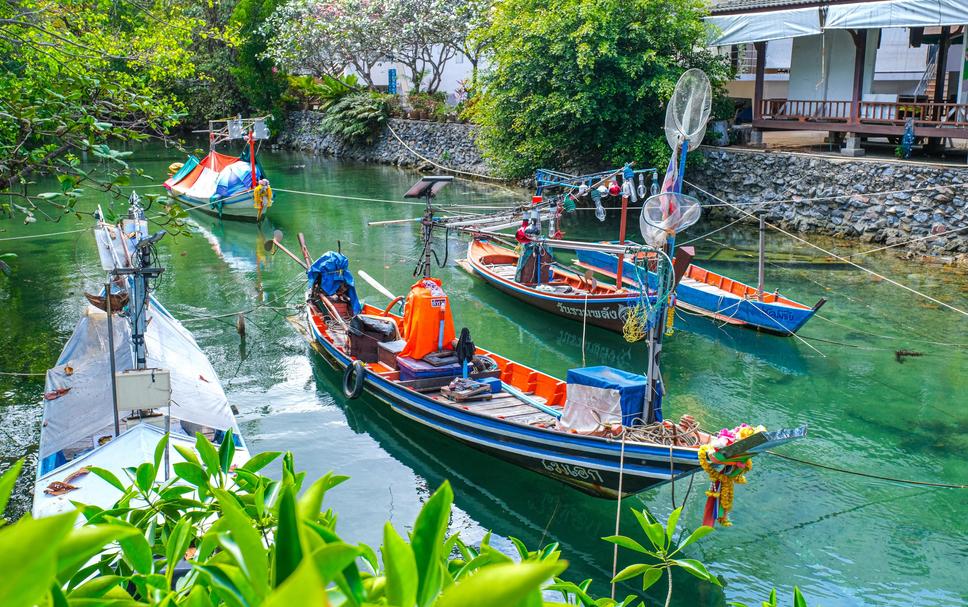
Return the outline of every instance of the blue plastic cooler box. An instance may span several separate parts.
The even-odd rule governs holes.
[[[427,362],[422,360],[417,360],[407,357],[397,357],[396,360],[400,374],[400,380],[406,381],[410,380],[443,377],[455,377],[461,374],[461,367],[460,363],[456,363],[439,366],[434,366]]]
[[[646,393],[647,379],[642,376],[606,366],[597,366],[567,370],[567,385],[577,384],[610,390],[617,390],[619,394],[622,416],[622,425],[631,426],[634,418],[643,416],[642,409]]]

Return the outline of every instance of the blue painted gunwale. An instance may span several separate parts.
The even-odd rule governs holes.
[[[777,303],[768,303],[749,300],[734,294],[716,295],[680,282],[676,290],[677,305],[708,315],[714,315],[734,324],[747,325],[757,329],[782,335],[791,335],[797,332],[816,312],[818,308],[798,307]],[[596,251],[580,251],[577,256],[581,262],[605,270],[614,274],[617,268],[617,256]],[[626,260],[623,264],[623,270],[628,277],[634,275],[635,266]],[[649,281],[651,285],[654,280],[654,276],[650,272]]]

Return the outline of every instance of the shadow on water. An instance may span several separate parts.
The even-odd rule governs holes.
[[[367,394],[351,402],[342,397],[339,373],[318,355],[310,350],[312,372],[320,395],[332,395],[352,431],[369,436],[395,459],[412,470],[434,489],[447,479],[453,486],[456,504],[482,526],[500,535],[517,537],[531,549],[559,541],[564,556],[570,563],[566,578],[575,581],[594,578],[592,591],[599,596],[608,596],[613,547],[600,538],[614,533],[615,502],[587,496],[560,483],[528,471],[442,435],[391,410],[387,405]],[[676,593],[674,605],[721,606],[725,600],[722,591],[706,584],[696,585],[684,578]],[[643,506],[641,498],[631,497],[622,502],[622,532],[634,536],[642,534],[628,509]],[[652,600],[664,599],[665,583],[647,595]],[[642,593],[632,584],[622,584],[617,594]],[[619,559],[619,569],[631,563],[624,549]],[[697,477],[696,492],[703,481]]]

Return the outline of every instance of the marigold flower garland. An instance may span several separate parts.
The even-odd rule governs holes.
[[[705,511],[704,524],[711,526],[717,521],[725,527],[732,526],[728,516],[733,507],[734,495],[734,484],[747,484],[745,474],[753,467],[750,456],[742,456],[734,458],[728,458],[718,455],[718,450],[759,432],[766,431],[763,426],[753,427],[745,423],[732,429],[722,429],[716,437],[708,444],[700,447],[698,457],[700,465],[712,481],[711,489],[705,492],[708,498]]]

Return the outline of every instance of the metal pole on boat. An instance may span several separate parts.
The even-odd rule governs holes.
[[[119,419],[117,394],[116,379],[116,372],[114,340],[111,299],[111,283],[110,281],[105,284],[105,307],[107,315],[107,320],[108,342],[110,367],[113,410],[114,432],[115,437],[119,435],[120,428]]]
[[[625,242],[627,221],[627,212],[629,199],[627,195],[623,195],[621,201],[621,214],[619,234],[619,244],[624,246]],[[616,282],[616,287],[621,290],[623,286],[624,252],[619,252],[617,259]]]
[[[758,284],[757,288],[759,301],[763,302],[763,297],[765,281],[765,219],[762,213],[759,216],[759,231],[758,254]]]
[[[428,189],[426,195],[426,207],[424,213],[423,226],[424,248],[423,278],[429,278],[431,274],[430,270],[431,266],[433,218],[432,199],[433,194],[432,189]]]

